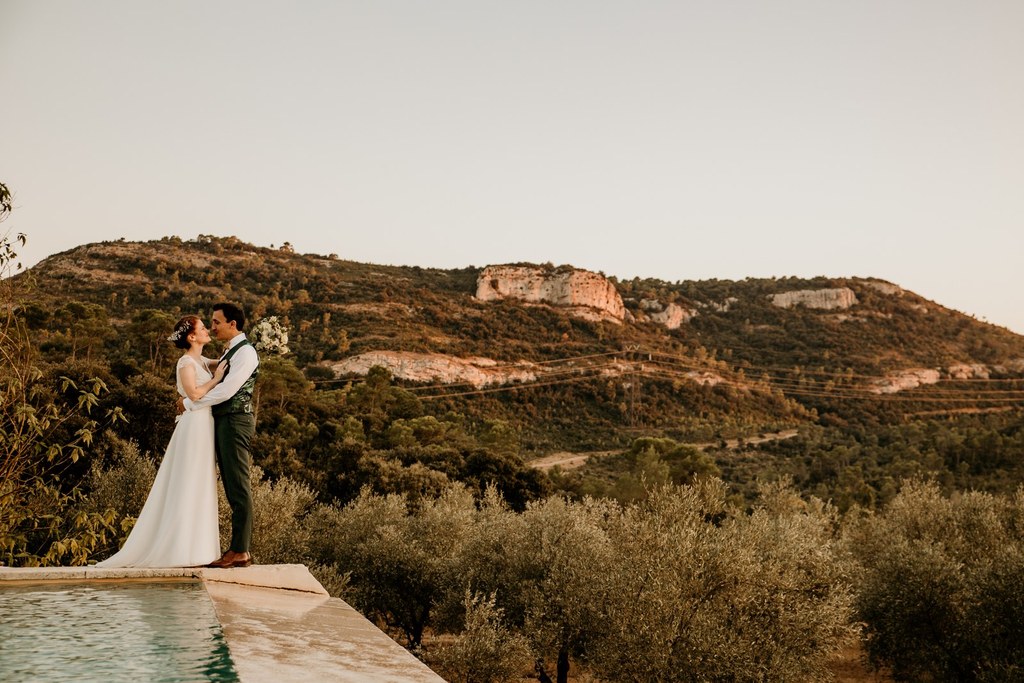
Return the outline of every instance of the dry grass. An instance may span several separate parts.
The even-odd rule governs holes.
[[[865,653],[860,643],[856,643],[846,647],[838,653],[831,666],[835,683],[891,683],[893,680],[887,671],[873,671],[867,663]]]

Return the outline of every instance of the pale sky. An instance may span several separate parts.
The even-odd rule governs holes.
[[[706,0],[698,1],[507,0],[312,2],[0,0],[0,178],[15,194],[15,212],[0,229],[28,233],[25,265],[82,243],[231,234],[264,247],[290,241],[298,251],[374,263],[446,268],[520,261],[567,263],[617,276],[680,280],[783,276],[871,276],[889,280],[943,304],[1024,334],[1024,3],[1019,0]]]

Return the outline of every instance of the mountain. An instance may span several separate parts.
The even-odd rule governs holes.
[[[161,340],[177,316],[195,311],[207,316],[215,301],[238,301],[253,319],[276,314],[291,328],[291,362],[318,391],[349,390],[375,365],[382,365],[433,416],[456,414],[475,424],[499,421],[515,429],[519,452],[528,458],[556,452],[626,449],[637,437],[665,437],[684,443],[715,442],[790,429],[870,429],[966,415],[1019,414],[1024,394],[1024,337],[942,306],[894,284],[871,278],[787,278],[666,282],[652,279],[621,280],[567,266],[519,263],[447,270],[357,263],[339,258],[255,246],[231,237],[202,236],[191,242],[172,237],[144,243],[120,241],[88,244],[47,258],[21,276],[32,286],[32,302],[22,309],[29,326],[38,330],[41,350],[51,358],[108,358],[112,372],[123,380],[138,372],[170,367]]]

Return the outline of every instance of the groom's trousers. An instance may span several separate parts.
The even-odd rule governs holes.
[[[255,416],[250,413],[232,413],[215,418],[215,438],[217,459],[226,496],[231,509],[232,535],[229,550],[240,553],[249,551],[253,523],[251,490],[249,469],[251,462],[250,443],[255,431]]]

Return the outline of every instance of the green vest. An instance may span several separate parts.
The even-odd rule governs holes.
[[[212,406],[212,414],[216,417],[237,413],[248,414],[253,414],[252,397],[259,370],[258,365],[249,377],[232,397],[226,401]],[[229,349],[220,362],[228,362],[238,350],[247,345],[251,346],[250,342],[246,339]],[[229,366],[225,376],[231,371]]]

